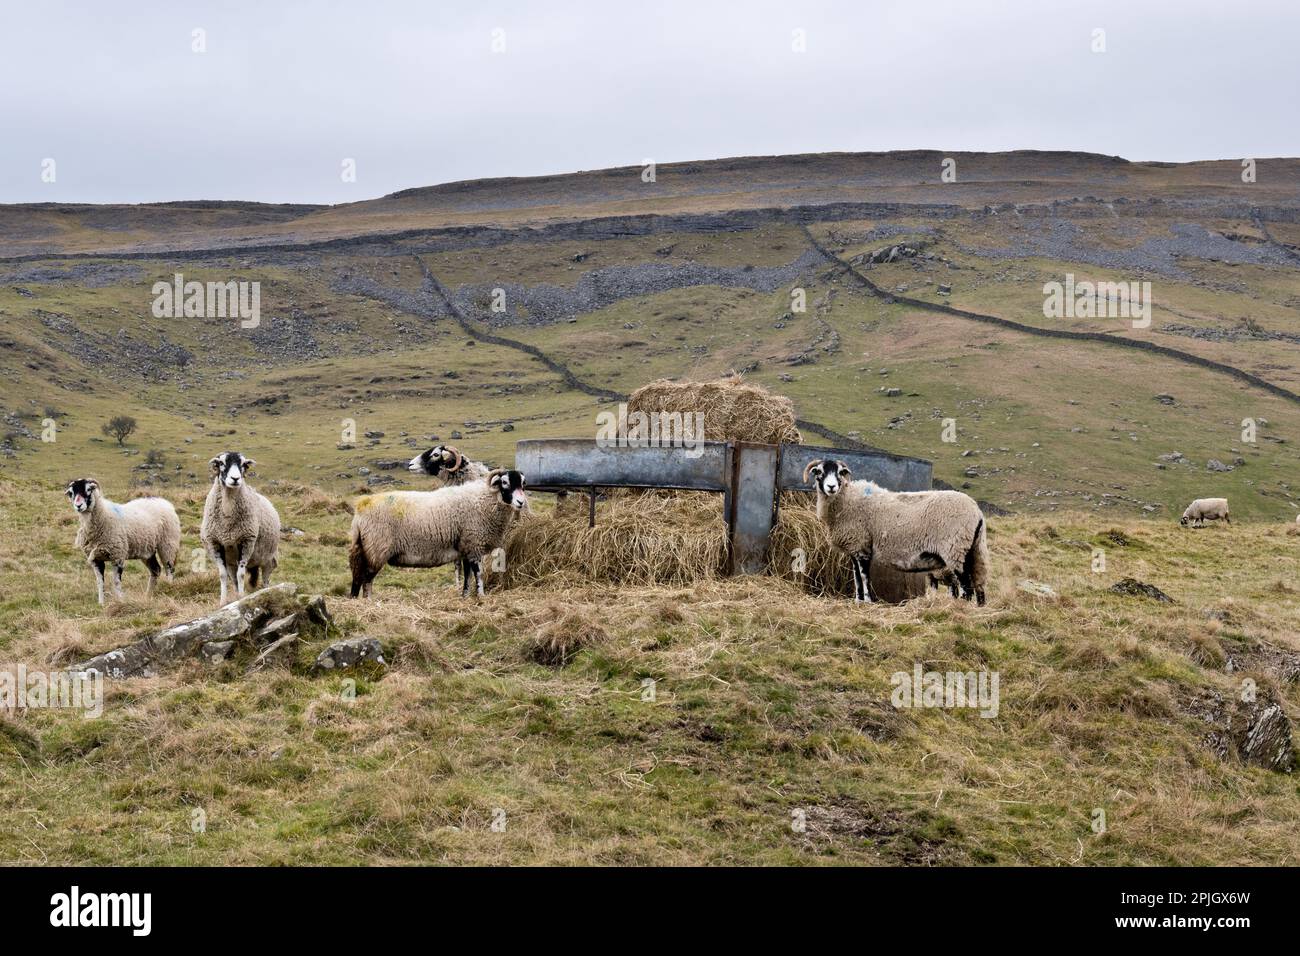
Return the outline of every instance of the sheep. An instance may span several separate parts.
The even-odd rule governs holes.
[[[484,593],[481,569],[483,559],[501,546],[513,518],[527,507],[524,476],[516,470],[495,469],[481,481],[424,492],[390,492],[364,496],[355,503],[349,559],[352,574],[351,597],[371,597],[373,580],[385,565],[408,567],[434,567],[456,561],[463,576],[462,597],[468,597],[472,574],[478,596]]]
[[[833,543],[850,556],[855,584],[855,601],[874,601],[869,575],[872,561],[881,560],[904,572],[930,572],[932,584],[947,583],[956,597],[959,583],[964,598],[984,606],[988,561],[985,519],[975,500],[958,491],[892,492],[869,481],[848,481],[852,474],[844,462],[813,460],[805,468],[804,481],[814,480],[817,491],[817,515],[828,526]]]
[[[246,483],[257,462],[233,450],[210,459],[213,482],[205,503],[200,532],[200,539],[208,555],[218,568],[221,592],[220,600],[223,605],[227,602],[229,577],[234,576],[237,597],[244,596],[247,584],[256,589],[260,584],[263,588],[270,584],[272,574],[278,565],[278,546],[280,538],[280,517],[270,501]]]
[[[66,494],[81,519],[74,545],[83,551],[96,574],[98,604],[105,604],[104,585],[105,564],[112,562],[114,570],[114,591],[119,600],[123,598],[122,577],[126,560],[140,559],[150,571],[147,595],[153,596],[160,572],[165,568],[169,581],[173,579],[175,563],[180,545],[181,532],[179,520],[172,503],[160,497],[143,497],[119,504],[104,498],[95,479],[78,478],[68,484]]]
[[[487,476],[491,470],[485,463],[466,459],[454,446],[438,445],[412,458],[408,464],[408,471],[424,474],[439,480],[441,486],[462,485],[477,481]]]
[[[1180,519],[1180,525],[1187,525],[1204,527],[1206,520],[1222,520],[1231,525],[1227,498],[1207,498],[1194,500],[1185,510]]]
[[[408,464],[408,470],[435,478],[438,485],[442,487],[466,484],[486,477],[492,469],[484,463],[467,459],[453,446],[439,444],[412,458]],[[458,590],[462,588],[461,566],[457,561],[452,587]]]

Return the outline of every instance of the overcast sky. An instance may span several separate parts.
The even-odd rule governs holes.
[[[678,0],[515,2],[491,0],[359,0],[323,2],[136,0],[67,2],[0,0],[0,202],[135,202],[201,198],[336,203],[447,181],[757,154],[923,148],[950,150],[1071,149],[1166,161],[1300,155],[1300,3],[1295,0],[1002,0],[797,2]],[[346,158],[356,160],[356,182],[341,179]],[[1105,53],[1092,52],[1096,28],[1104,30]],[[807,52],[795,52],[796,30],[803,31]],[[53,158],[54,183],[41,179]],[[200,29],[206,52],[194,51]]]

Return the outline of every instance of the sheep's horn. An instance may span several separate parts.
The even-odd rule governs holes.
[[[454,447],[448,446],[448,450],[452,452],[455,458],[454,464],[449,467],[449,470],[453,472],[459,471],[462,467],[464,463],[464,459],[460,452]]]
[[[811,473],[815,467],[822,465],[822,460],[819,459],[810,461],[803,472],[803,482],[808,484]]]
[[[507,471],[506,469],[498,468],[490,471],[486,477],[487,484],[494,484],[494,480],[498,479],[506,475]]]

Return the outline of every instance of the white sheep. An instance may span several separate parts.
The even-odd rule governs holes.
[[[805,468],[804,481],[813,480],[817,488],[817,517],[827,524],[833,543],[850,556],[855,584],[855,601],[874,601],[870,580],[870,565],[877,559],[905,572],[929,572],[934,582],[961,586],[962,596],[983,606],[989,561],[984,516],[972,498],[958,491],[892,492],[869,481],[848,481],[852,474],[843,462],[814,460]]]
[[[120,504],[104,498],[95,479],[76,479],[67,486],[66,493],[81,521],[74,545],[83,551],[96,574],[98,603],[104,605],[104,572],[106,564],[111,563],[114,569],[114,591],[119,600],[123,596],[122,577],[126,560],[140,559],[150,571],[147,594],[153,596],[160,572],[164,569],[171,581],[180,544],[181,532],[179,520],[172,503],[160,497],[142,497]]]
[[[1180,519],[1180,525],[1204,526],[1207,520],[1222,520],[1231,525],[1227,498],[1207,498],[1194,500],[1183,513]]]
[[[523,475],[517,471],[495,469],[483,481],[425,492],[397,491],[364,496],[355,503],[349,559],[352,574],[351,597],[371,596],[373,579],[385,565],[408,567],[434,567],[457,561],[463,576],[462,596],[468,596],[472,574],[478,595],[484,594],[481,570],[482,560],[502,545],[512,519],[527,507]]]
[[[412,458],[408,464],[409,471],[426,475],[434,478],[443,486],[468,484],[486,477],[492,471],[485,463],[465,458],[454,446],[438,445]]]
[[[222,604],[227,603],[229,578],[234,576],[237,596],[242,598],[248,585],[255,589],[259,586],[269,586],[273,570],[278,566],[278,548],[280,537],[280,521],[278,513],[270,501],[247,484],[246,479],[257,463],[238,452],[228,452],[210,459],[213,483],[205,503],[200,532],[201,542],[219,571]]]

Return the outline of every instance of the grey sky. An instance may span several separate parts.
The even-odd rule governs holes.
[[[0,22],[0,202],[139,202],[187,198],[339,203],[451,180],[754,154],[917,148],[958,150],[1073,149],[1168,161],[1300,155],[1299,5],[1293,0],[1129,0],[1122,2],[1051,0],[791,2],[533,2],[382,0],[342,2],[5,2]],[[341,162],[356,159],[357,182],[341,181]],[[1105,29],[1106,53],[1091,52],[1093,28]],[[206,30],[206,53],[192,53],[194,28]],[[806,30],[807,52],[792,52],[793,30]],[[46,157],[57,161],[55,183],[40,179]],[[493,29],[504,30],[505,52],[492,53]]]

